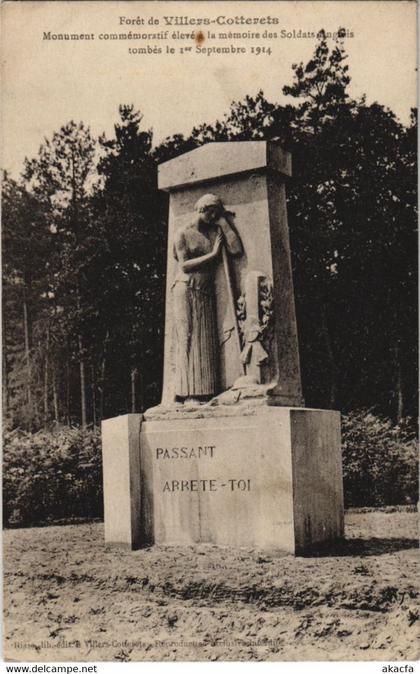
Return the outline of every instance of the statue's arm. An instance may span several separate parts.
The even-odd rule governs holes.
[[[243,246],[240,238],[232,222],[233,220],[233,215],[226,211],[220,219],[219,218],[218,224],[223,234],[226,248],[229,253],[234,256],[239,256],[243,254]]]
[[[199,269],[216,258],[220,250],[222,242],[222,238],[219,233],[216,239],[212,251],[204,255],[189,259],[184,233],[181,229],[175,236],[175,246],[176,256],[183,272],[188,273]]]

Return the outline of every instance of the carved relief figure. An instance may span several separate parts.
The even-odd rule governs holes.
[[[271,280],[263,272],[251,270],[247,275],[243,294],[237,299],[237,313],[242,344],[241,360],[245,367],[246,374],[238,379],[234,384],[234,388],[242,388],[263,383],[262,367],[270,362],[270,345],[273,335],[273,293]]]
[[[214,194],[206,194],[197,201],[195,208],[197,214],[192,223],[176,231],[174,246],[174,255],[179,265],[173,286],[173,295],[176,339],[175,382],[175,393],[179,401],[198,404],[206,401],[219,392],[219,350],[214,281],[215,271],[222,254],[222,246],[231,255],[242,255],[242,245],[239,237],[233,226],[233,214],[225,210],[222,201]]]

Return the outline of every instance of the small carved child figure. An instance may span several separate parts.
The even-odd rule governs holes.
[[[179,401],[195,404],[201,404],[219,393],[219,350],[214,281],[215,272],[223,244],[230,255],[241,255],[243,251],[240,239],[230,222],[232,215],[224,209],[222,201],[214,194],[206,194],[197,201],[195,208],[197,215],[190,224],[178,230],[175,236],[174,255],[179,264],[173,287],[176,340],[175,393]]]

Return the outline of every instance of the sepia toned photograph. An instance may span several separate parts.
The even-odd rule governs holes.
[[[224,1],[6,0],[2,3],[2,280],[3,660],[9,663],[251,662],[412,662],[420,655],[418,517],[417,3],[410,0],[300,0]]]

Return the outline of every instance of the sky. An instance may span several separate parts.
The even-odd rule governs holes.
[[[2,75],[2,164],[15,177],[20,173],[25,156],[35,156],[42,141],[72,119],[89,125],[94,136],[104,132],[110,137],[118,117],[118,104],[131,103],[142,111],[144,128],[153,128],[155,144],[173,133],[189,133],[194,125],[222,118],[233,101],[263,90],[269,101],[281,103],[294,101],[281,93],[283,85],[292,83],[292,63],[310,60],[316,38],[280,37],[282,32],[316,32],[322,28],[333,33],[342,25],[354,34],[345,41],[351,78],[350,93],[356,97],[366,94],[368,104],[375,101],[391,108],[404,123],[408,122],[410,109],[417,104],[417,81],[416,4],[410,1],[343,0],[247,2],[236,0],[220,2],[135,2],[117,2],[110,0],[79,2],[38,2],[3,2]],[[162,49],[162,54],[131,54],[127,49],[147,46],[145,41],[100,40],[98,35],[123,32],[152,33],[179,30],[185,33],[202,29],[206,38],[201,47],[235,45],[247,48],[247,54],[196,54],[194,39],[148,42]],[[236,17],[276,19],[279,23],[256,25],[165,26],[164,16],[187,16],[191,19],[232,20]],[[220,40],[206,39],[209,29],[213,32],[277,32],[277,39]],[[94,40],[64,41],[43,39],[44,32],[63,33],[94,34]],[[251,54],[251,47],[271,47],[272,53]],[[180,46],[193,44],[190,53],[178,54]],[[176,54],[166,54],[166,45],[175,48]],[[145,25],[126,23],[138,17]]]

